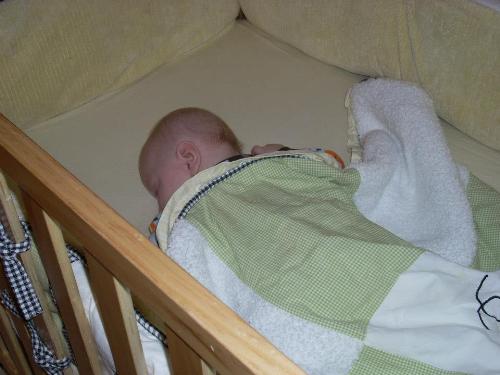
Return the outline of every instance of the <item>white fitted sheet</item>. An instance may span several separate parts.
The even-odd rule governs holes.
[[[244,22],[239,22],[217,41],[173,65],[163,66],[132,86],[38,125],[27,131],[29,135],[136,227],[143,232],[156,210],[156,203],[141,185],[137,170],[137,160],[140,149],[150,130],[161,117],[170,111],[183,106],[198,106],[211,110],[226,120],[243,143],[247,152],[253,144],[282,143],[292,147],[320,146],[335,149],[347,162],[347,113],[343,103],[348,89],[362,77],[320,62],[292,48],[275,41]],[[480,144],[446,124],[444,130],[455,159],[469,168],[476,175],[500,191],[500,153]]]

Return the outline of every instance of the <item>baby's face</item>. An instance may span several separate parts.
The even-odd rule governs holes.
[[[139,171],[143,185],[155,199],[158,203],[158,208],[161,212],[170,198],[181,185],[191,177],[179,161],[173,154],[166,153],[155,143],[148,144],[141,156],[139,164]]]
[[[145,165],[141,166],[141,178],[145,187],[157,201],[160,213],[162,211],[170,198],[181,185],[191,177],[185,168],[181,168],[178,162],[173,158],[167,158],[159,166],[149,165]]]

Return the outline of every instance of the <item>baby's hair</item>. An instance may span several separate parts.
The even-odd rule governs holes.
[[[219,117],[213,113],[204,109],[193,107],[187,107],[178,109],[169,113],[160,120],[151,132],[150,137],[161,136],[170,136],[174,135],[181,136],[201,137],[205,141],[215,144],[220,144],[227,143],[238,152],[241,153],[241,144],[227,124]]]

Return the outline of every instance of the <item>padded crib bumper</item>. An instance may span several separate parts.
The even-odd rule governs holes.
[[[486,1],[459,0],[454,1],[436,0],[402,1],[386,0],[380,1],[364,0],[352,2],[339,0],[331,1],[289,1],[241,0],[242,9],[250,22],[274,36],[329,64],[341,67],[352,72],[377,77],[384,77],[417,82],[429,93],[435,104],[439,116],[470,136],[495,149],[500,150],[500,73],[499,69],[500,51],[498,44],[500,37],[500,6],[485,6]]]
[[[0,110],[20,126],[26,127],[74,108],[97,97],[125,87],[163,64],[172,62],[187,53],[205,44],[233,24],[239,9],[236,0],[200,1],[184,1],[112,2],[92,1],[76,2],[65,0],[58,0],[45,3],[22,1],[8,1],[0,3],[0,93],[2,101]]]

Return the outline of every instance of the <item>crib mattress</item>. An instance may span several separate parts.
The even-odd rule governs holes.
[[[77,109],[27,129],[29,135],[138,229],[144,232],[149,221],[157,209],[155,200],[142,187],[137,170],[137,157],[149,131],[163,115],[179,107],[196,106],[208,109],[219,115],[232,127],[247,151],[255,144],[282,143],[292,147],[320,146],[335,149],[347,162],[349,158],[347,147],[347,114],[343,103],[348,89],[363,77],[320,62],[263,34],[243,20],[216,41],[174,65],[163,66],[136,83],[121,91],[93,101]],[[455,160],[467,166],[473,173],[500,191],[500,153],[480,144],[447,124],[442,124]]]

